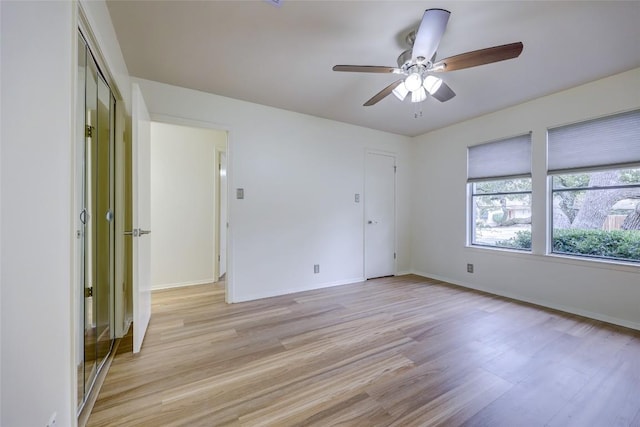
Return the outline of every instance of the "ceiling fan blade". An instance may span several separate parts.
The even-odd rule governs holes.
[[[435,53],[446,28],[450,14],[449,11],[442,9],[427,9],[424,14],[420,25],[416,33],[412,51],[412,59],[421,61],[431,59]]]
[[[385,66],[372,66],[366,65],[362,66],[358,65],[336,65],[333,67],[333,71],[352,72],[380,73],[394,73],[398,74],[402,73],[402,70],[398,68]]]
[[[367,106],[371,106],[377,103],[383,99],[390,94],[391,94],[394,89],[404,81],[404,79],[399,79],[386,87],[362,105]]]
[[[433,69],[430,71],[453,71],[501,61],[518,57],[524,48],[522,42],[507,44],[478,50],[464,53],[440,60],[433,64]]]
[[[432,94],[433,97],[442,102],[446,102],[452,98],[456,95],[454,91],[445,83],[443,82],[442,81],[437,91]]]

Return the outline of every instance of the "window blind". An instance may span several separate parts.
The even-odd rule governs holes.
[[[468,182],[478,181],[493,178],[497,179],[511,177],[531,175],[531,133],[473,146],[468,148]]]
[[[548,130],[548,169],[549,173],[606,166],[614,166],[640,163],[640,110],[636,110],[570,125],[554,128]]]

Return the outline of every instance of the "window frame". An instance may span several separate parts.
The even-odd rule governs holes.
[[[532,131],[527,131],[518,134],[473,145],[467,147],[467,204],[466,209],[467,221],[466,246],[476,248],[512,251],[523,253],[532,253],[532,247],[526,248],[516,248],[475,242],[476,232],[476,207],[473,199],[479,196],[528,194],[531,211],[533,207],[532,150]],[[521,191],[485,193],[480,194],[476,193],[476,184],[483,182],[494,182],[507,181],[513,179],[528,179],[530,190]],[[511,156],[515,155],[518,163],[515,169],[509,166],[505,166],[501,161],[493,162],[489,161],[496,169],[496,173],[487,173],[486,166],[479,168],[477,164],[471,164],[475,161],[480,161],[492,151],[497,151],[500,156],[502,150]],[[527,149],[522,149],[524,144]]]
[[[625,258],[618,258],[595,255],[555,251],[554,238],[554,228],[555,197],[557,193],[576,191],[603,191],[627,188],[640,188],[640,183],[605,186],[591,185],[562,189],[554,189],[554,178],[563,175],[632,169],[640,168],[640,159],[637,145],[638,131],[637,124],[640,117],[640,109],[635,108],[630,110],[616,112],[597,117],[547,128],[546,139],[547,171],[547,194],[546,249],[545,254],[549,256],[568,258],[588,263],[598,262],[613,265],[629,265],[635,268],[639,266],[640,260]],[[568,155],[567,147],[577,150],[573,155],[578,156],[568,163],[560,158],[553,158],[561,153]],[[587,151],[591,147],[603,157],[596,159],[591,152]],[[619,122],[625,117],[629,117],[629,122]],[[580,157],[581,153],[586,153],[584,158]]]
[[[474,201],[474,197],[489,196],[503,196],[522,194],[529,195],[530,209],[532,208],[533,193],[532,188],[530,190],[520,190],[509,192],[504,191],[483,193],[476,193],[475,188],[477,183],[484,182],[495,182],[506,181],[512,179],[528,179],[531,187],[533,183],[531,175],[519,175],[517,176],[500,177],[489,179],[475,180],[467,183],[468,189],[468,207],[467,211],[469,216],[467,239],[467,246],[474,247],[503,250],[510,250],[525,253],[531,253],[533,248],[518,248],[480,243],[475,242],[476,218],[477,220],[476,207]]]
[[[624,264],[636,266],[640,265],[640,259],[618,258],[595,255],[555,251],[554,238],[554,197],[556,193],[576,191],[603,191],[630,188],[640,188],[640,183],[634,184],[603,186],[586,186],[558,189],[554,189],[554,177],[564,175],[619,170],[636,169],[640,168],[640,164],[636,163],[622,165],[617,164],[606,167],[602,166],[591,168],[578,168],[571,170],[547,171],[548,189],[549,217],[547,235],[547,254],[552,256],[569,257],[582,260],[588,262],[602,262],[616,264]]]

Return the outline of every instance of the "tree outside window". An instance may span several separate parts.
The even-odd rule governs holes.
[[[552,236],[553,252],[628,261],[640,261],[640,168],[633,169],[612,169],[608,170],[556,175],[552,176],[553,190],[553,231]]]

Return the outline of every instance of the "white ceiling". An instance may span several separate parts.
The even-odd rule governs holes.
[[[134,76],[394,133],[412,136],[561,90],[640,66],[640,1],[465,1],[304,1],[282,0],[279,7],[266,0],[250,1],[129,1],[113,0],[108,6],[129,72]],[[403,37],[418,25],[426,8],[445,8],[453,12],[437,54],[439,59],[477,49],[519,41],[524,43],[523,54],[517,59],[441,74],[445,81],[458,95],[444,104],[431,98],[421,104],[399,101],[392,95],[370,108],[361,105],[398,76],[387,74],[338,73],[330,69],[337,64],[396,66],[396,58],[406,47]],[[423,117],[413,118],[417,106],[422,109]]]

